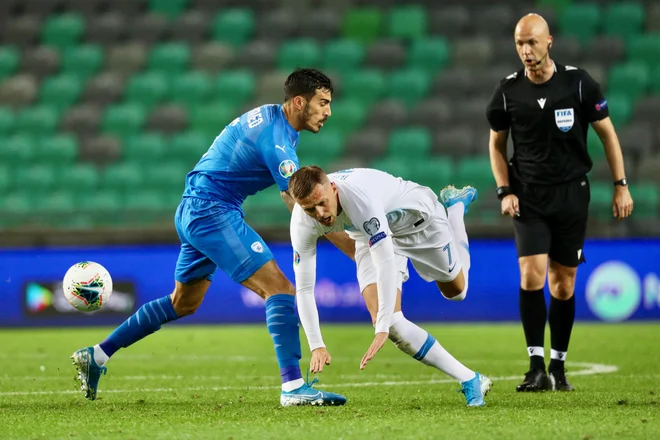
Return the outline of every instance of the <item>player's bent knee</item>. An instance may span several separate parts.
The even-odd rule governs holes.
[[[441,293],[446,299],[454,301],[460,301],[464,300],[467,294],[468,284],[465,278],[462,269],[461,270],[455,279],[449,282],[445,282],[435,281]]]
[[[543,289],[545,283],[547,267],[547,255],[532,255],[534,256],[521,257],[519,260],[521,279],[521,286],[523,290],[534,291]]]
[[[185,284],[177,281],[174,291],[170,296],[173,307],[178,316],[181,317],[187,316],[193,314],[200,306],[207,290],[210,285],[210,281],[203,279],[190,282]]]
[[[295,288],[278,267],[274,260],[271,260],[246,279],[241,284],[254,292],[265,300],[274,295],[283,294],[295,295]]]

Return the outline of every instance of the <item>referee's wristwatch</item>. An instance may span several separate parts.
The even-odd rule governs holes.
[[[507,196],[513,194],[513,192],[509,186],[499,186],[496,191],[497,197],[500,201]]]
[[[628,182],[626,178],[624,178],[613,182],[614,186],[624,186],[624,187],[628,185]]]

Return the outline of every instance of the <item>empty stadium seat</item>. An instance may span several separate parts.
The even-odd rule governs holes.
[[[355,8],[350,10],[345,14],[342,29],[342,35],[346,38],[355,40],[367,44],[374,42],[381,34],[383,25],[383,14],[379,9],[373,8]]]
[[[214,40],[235,46],[239,46],[245,44],[253,34],[255,26],[254,19],[254,15],[252,11],[248,9],[228,9],[220,12],[213,21],[211,33]]]

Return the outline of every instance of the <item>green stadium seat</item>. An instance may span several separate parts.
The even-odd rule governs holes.
[[[413,169],[407,161],[403,161],[399,158],[387,157],[375,159],[369,165],[369,167],[389,173],[396,177],[400,177],[407,180],[414,180],[418,177],[416,177]]]
[[[35,210],[42,215],[48,218],[47,222],[49,226],[60,226],[64,223],[70,221],[70,216],[71,212],[75,211],[76,203],[75,195],[73,192],[65,191],[58,191],[47,194],[47,197],[43,197],[38,204],[35,205]]]
[[[141,105],[147,108],[151,108],[165,100],[170,88],[168,78],[165,74],[157,72],[148,72],[135,75],[130,79],[128,85],[125,90],[124,96],[125,102]]]
[[[660,95],[660,63],[651,70],[650,75],[650,85],[651,83],[650,89],[651,93],[655,95]],[[2,131],[2,116],[0,116],[0,134]]]
[[[427,186],[437,192],[454,179],[454,164],[451,158],[439,157],[419,157],[410,155],[416,159],[409,161],[410,171],[414,176],[413,180],[422,185]],[[402,160],[401,156],[398,160]]]
[[[71,75],[61,74],[61,75],[49,77],[44,80],[40,92],[40,103],[58,109],[62,111],[77,102],[82,92],[82,84],[79,78]]]
[[[62,57],[62,71],[76,76],[85,80],[98,73],[104,62],[104,53],[102,49],[99,45],[90,44],[86,44],[75,47],[72,47],[65,50]]]
[[[388,82],[387,93],[389,98],[400,101],[410,107],[427,97],[430,91],[431,85],[431,75],[422,70],[416,69],[407,69],[395,72],[390,77]]]
[[[54,164],[73,164],[78,156],[78,142],[75,136],[68,134],[57,134],[55,135],[42,138],[37,144],[37,156],[39,162]]]
[[[213,22],[211,31],[213,40],[229,44],[229,45],[238,46],[245,44],[252,38],[255,26],[255,20],[253,11],[249,9],[240,9],[226,9],[221,11],[215,18]]]
[[[383,16],[381,10],[377,8],[354,8],[348,10],[344,17],[342,33],[343,37],[357,41],[366,44],[371,44],[379,38],[383,24]]]
[[[328,71],[334,71],[343,74],[351,73],[357,70],[361,67],[365,57],[365,48],[360,42],[347,39],[339,39],[327,43],[323,56],[322,66]]]
[[[387,153],[389,156],[398,158],[402,160],[413,158],[425,159],[429,154],[432,144],[432,138],[431,134],[426,128],[418,127],[407,127],[392,131],[389,136],[388,140]]]
[[[206,136],[208,149],[212,141],[222,130],[226,126],[234,120],[236,116],[236,109],[232,105],[216,103],[196,107],[191,109],[190,122],[190,129],[197,131]]]
[[[180,198],[183,192],[186,175],[192,169],[178,160],[170,160],[159,164],[159,166],[145,168],[145,187],[152,189],[159,189],[166,193],[173,193]]]
[[[116,135],[120,137],[124,137],[138,133],[142,128],[145,122],[146,116],[146,112],[144,107],[136,104],[126,103],[111,106],[106,110],[102,118],[101,127],[103,133]]]
[[[23,216],[31,214],[34,209],[34,195],[27,192],[14,192],[9,194],[5,197],[0,199],[2,202],[2,213],[11,216]],[[17,218],[10,222],[10,226],[17,226],[23,224],[24,218]]]
[[[296,149],[299,154],[306,154],[311,152],[318,153],[330,159],[336,159],[342,156],[345,151],[345,141],[344,136],[340,130],[330,127],[325,127],[315,134],[308,131],[304,131],[300,133],[300,137]]]
[[[17,134],[2,140],[2,148],[0,148],[0,164],[13,164],[17,166],[22,166],[25,164],[34,162],[36,157],[36,143],[35,138],[27,134]]]
[[[186,43],[164,43],[156,46],[150,53],[148,59],[148,70],[163,72],[170,74],[179,74],[187,70],[190,60],[191,55],[190,48]]]
[[[0,80],[12,75],[16,70],[18,66],[20,57],[19,51],[16,48],[8,46],[0,47]]]
[[[215,86],[215,97],[220,101],[235,106],[240,106],[254,98],[256,86],[255,74],[250,70],[232,70],[219,73]]]
[[[612,186],[611,182],[592,181],[590,184],[590,217],[599,220],[611,220],[613,217],[612,204]],[[635,216],[637,213],[637,206],[635,206]]]
[[[602,26],[605,34],[626,38],[640,34],[643,30],[643,26],[646,18],[643,4],[633,2],[626,2],[622,3],[611,3],[604,13]]]
[[[85,23],[83,18],[77,14],[69,13],[60,15],[53,15],[47,18],[42,30],[42,43],[47,46],[53,46],[62,49],[68,48],[76,45],[82,36],[85,30]]]
[[[417,5],[410,5],[406,6],[401,6],[393,8],[390,12],[387,32],[388,36],[397,39],[403,39],[412,40],[424,37],[427,32],[428,23],[427,18],[427,12],[424,7]]]
[[[607,82],[608,86],[608,92],[615,94],[620,94],[624,95],[634,102],[648,91],[650,78],[649,70],[646,65],[642,63],[629,62],[612,67],[609,73]]]
[[[86,213],[92,213],[92,218],[94,226],[103,226],[112,225],[121,221],[120,215],[122,212],[122,200],[120,193],[117,189],[105,189],[94,192],[94,196],[86,200],[84,208]]]
[[[660,194],[657,185],[641,183],[639,184],[630,184],[630,192],[635,204],[634,205],[634,214],[636,218],[645,219],[657,219],[659,212]]]
[[[610,117],[615,127],[621,127],[628,123],[632,115],[633,107],[633,102],[627,95],[620,93],[611,93],[607,98]]]
[[[52,189],[56,183],[56,176],[55,167],[49,164],[37,164],[29,166],[21,170],[21,172],[15,174],[15,181],[16,187],[24,189],[28,191],[33,191],[38,193],[42,193],[46,190]]]
[[[210,77],[202,72],[191,71],[178,77],[172,82],[170,96],[170,101],[190,107],[205,103],[211,97],[212,89],[212,85]]]
[[[598,4],[584,3],[568,5],[561,15],[559,21],[559,30],[561,35],[565,37],[574,37],[583,42],[587,42],[598,33],[602,19],[600,10]]]
[[[48,135],[54,132],[58,124],[60,115],[56,108],[49,106],[40,105],[28,108],[20,112],[17,119],[15,128],[17,133],[23,133],[37,136]]]
[[[189,0],[149,0],[149,5],[148,7],[150,12],[163,15],[171,19],[176,18],[184,12],[188,6]]]
[[[466,157],[461,160],[458,166],[455,176],[456,181],[455,186],[459,188],[466,185],[474,186],[478,190],[483,193],[487,193],[495,187],[494,177],[493,179],[489,157]]]
[[[191,130],[179,133],[172,138],[169,146],[168,157],[174,160],[178,160],[189,168],[194,165],[211,146],[214,137],[210,137],[201,132]],[[221,130],[222,126],[217,126],[215,130],[217,135]]]
[[[429,39],[421,39],[413,41],[411,48],[408,53],[407,65],[409,68],[420,69],[435,73],[445,68],[451,61],[450,45],[446,39],[439,37]]]
[[[100,172],[95,166],[89,163],[77,163],[73,165],[68,164],[59,167],[58,177],[56,186],[63,190],[74,191],[78,191],[82,188],[89,190],[94,190],[98,187],[100,178]]]
[[[280,47],[278,52],[276,61],[277,67],[283,70],[292,70],[298,67],[319,65],[321,58],[321,50],[318,43],[312,39],[299,39],[284,42]]]
[[[145,164],[122,161],[108,166],[102,174],[100,183],[102,189],[118,190],[119,191],[126,189],[134,190],[144,186],[145,179],[143,170]]]
[[[351,99],[359,100],[369,105],[373,104],[384,96],[386,88],[386,82],[384,74],[380,70],[372,69],[364,69],[366,70],[357,71],[344,77],[342,85],[342,96]]]
[[[167,149],[166,142],[162,134],[156,133],[141,133],[124,138],[123,149],[123,157],[126,161],[142,163],[144,166],[148,165],[155,164],[164,157]],[[157,168],[157,165],[152,167]]]
[[[11,168],[7,165],[0,165],[0,194],[7,194],[13,187],[12,175]]]
[[[573,0],[537,0],[534,2],[537,7],[550,9],[553,12],[558,13],[562,12],[573,3]]]
[[[332,103],[332,115],[327,123],[328,127],[326,128],[333,128],[340,131],[344,135],[349,134],[361,128],[365,122],[367,110],[365,103],[362,102],[356,99],[349,98],[345,100],[339,100]]]
[[[10,134],[13,130],[15,122],[15,117],[14,113],[11,109],[4,107],[0,107],[0,136],[4,136]]]
[[[628,60],[634,62],[645,63],[648,68],[660,66],[660,34],[654,33],[649,33],[649,34],[632,37],[628,40],[627,52]]]
[[[159,214],[165,213],[166,209],[166,203],[161,191],[153,190],[140,190],[138,191],[128,191],[124,196],[124,204],[123,208],[127,217],[127,221],[133,224],[147,224],[152,223],[159,218]],[[172,214],[170,211],[168,214]]]
[[[257,227],[272,226],[288,226],[291,215],[282,202],[279,190],[275,185],[247,198],[243,205],[246,216],[246,222]]]

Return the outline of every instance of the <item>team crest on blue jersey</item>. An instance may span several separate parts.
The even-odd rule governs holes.
[[[570,108],[565,109],[561,109],[555,110],[555,118],[556,124],[559,129],[564,132],[568,132],[572,128],[574,124],[574,109]]]
[[[294,174],[297,169],[296,165],[292,160],[288,159],[283,161],[279,164],[279,171],[280,175],[284,178],[289,178]]]

